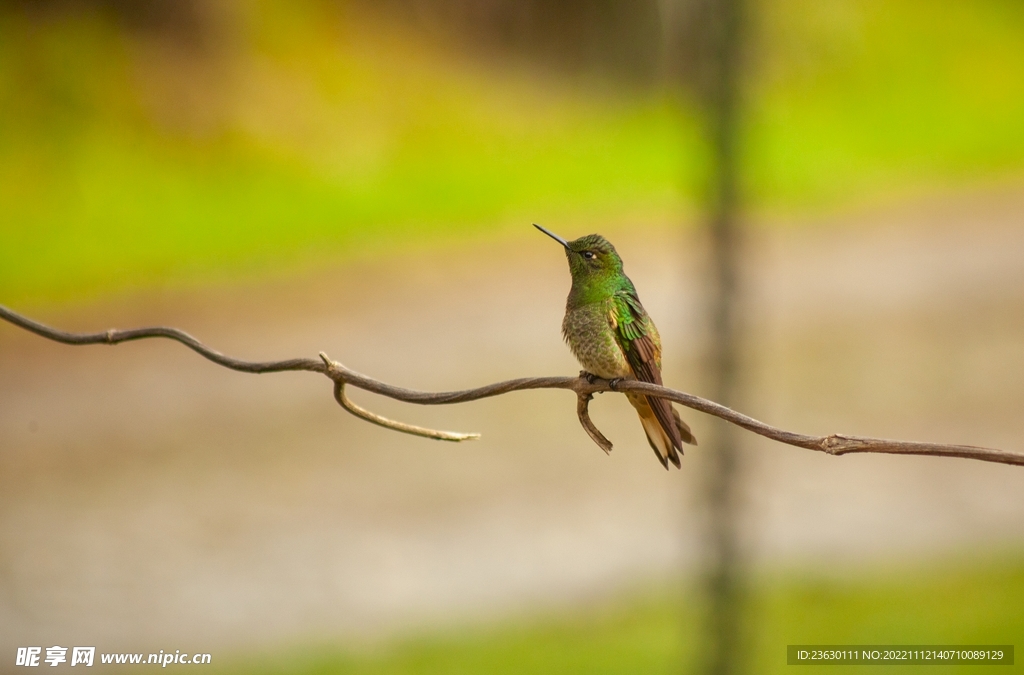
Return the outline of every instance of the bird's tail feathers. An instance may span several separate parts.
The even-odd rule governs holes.
[[[673,406],[672,411],[673,417],[680,434],[681,439],[684,443],[696,446],[698,443],[696,438],[687,424],[682,420],[678,411]]]
[[[647,415],[641,412],[639,416],[649,443],[664,468],[668,469],[669,460],[678,468],[681,466],[679,455],[667,433],[665,432],[657,418],[652,413]]]
[[[662,465],[667,469],[669,461],[678,468],[681,466],[680,457],[682,453],[682,446],[670,436],[646,396],[627,394],[627,398],[637,411],[646,434],[648,441]],[[685,443],[697,446],[697,441],[689,427],[681,418],[678,412],[674,407],[668,406],[671,411],[671,418],[680,440]]]

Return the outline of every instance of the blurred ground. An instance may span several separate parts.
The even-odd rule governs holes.
[[[105,650],[178,649],[221,653],[257,644],[264,648],[318,639],[380,637],[414,626],[449,624],[600,597],[679,572],[694,560],[697,515],[691,502],[702,450],[689,451],[681,473],[660,470],[629,407],[611,396],[595,402],[593,416],[617,448],[606,458],[579,428],[565,392],[529,392],[432,411],[355,394],[358,401],[384,414],[425,425],[484,433],[481,442],[451,446],[403,436],[351,419],[332,402],[328,384],[309,374],[241,375],[217,368],[172,342],[70,349],[4,326],[0,338],[0,652],[25,644],[96,644]],[[842,432],[1022,449],[1024,427],[1024,189],[1016,186],[859,212],[842,218],[756,228],[750,240],[749,414],[806,433]],[[128,297],[36,317],[72,331],[156,324],[178,325],[223,352],[254,360],[326,353],[365,373],[407,387],[442,390],[531,374],[572,374],[578,370],[558,334],[569,279],[561,251],[524,224],[522,235],[464,247],[438,249],[320,276],[254,286]],[[762,564],[843,572],[864,563],[1017,546],[1024,540],[1024,475],[1016,468],[953,460],[887,457],[827,457],[751,439],[746,476],[750,554]],[[665,338],[667,384],[701,393],[695,372],[701,243],[669,226],[634,227],[605,226]],[[710,422],[689,412],[698,438]]]

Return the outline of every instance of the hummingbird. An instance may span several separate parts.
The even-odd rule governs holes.
[[[564,247],[572,280],[562,327],[563,337],[583,368],[585,376],[593,375],[613,382],[624,379],[632,379],[662,385],[660,336],[652,320],[641,303],[633,283],[623,272],[623,262],[613,245],[601,235],[593,234],[569,241],[534,223],[536,228],[556,240]],[[668,469],[668,461],[680,468],[679,455],[683,454],[683,443],[697,445],[695,437],[668,400],[627,391],[626,397],[637,411],[649,443],[664,468]]]

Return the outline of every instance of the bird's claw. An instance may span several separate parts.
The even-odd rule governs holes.
[[[624,378],[614,378],[608,381],[609,388],[613,391],[616,391],[618,384],[622,382]]]
[[[598,379],[596,375],[585,370],[581,370],[579,376],[581,378],[586,380],[588,384],[593,385],[596,379]]]

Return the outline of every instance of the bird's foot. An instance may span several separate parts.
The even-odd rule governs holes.
[[[594,385],[595,380],[599,378],[594,374],[584,370],[580,370],[579,377],[586,380],[588,384]]]
[[[623,380],[624,378],[618,377],[620,378],[613,378],[608,381],[609,388],[613,391],[616,391],[618,386]]]

